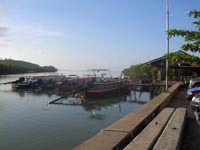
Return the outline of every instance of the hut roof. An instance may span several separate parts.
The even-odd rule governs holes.
[[[162,57],[164,56],[160,57],[157,58],[144,63],[142,64],[152,64],[162,62],[166,60],[165,58]],[[189,54],[181,50],[178,50],[178,51],[171,53],[174,54],[184,54],[189,55]]]

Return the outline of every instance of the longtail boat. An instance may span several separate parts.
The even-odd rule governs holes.
[[[94,73],[94,77],[92,78],[92,82],[91,87],[89,87],[86,91],[86,96],[89,97],[94,97],[105,96],[113,94],[118,94],[122,92],[126,92],[129,91],[130,84],[129,80],[121,78],[113,78],[112,76],[108,77],[104,76],[108,74],[104,73],[100,73],[102,74],[99,76],[96,75],[96,73]],[[109,71],[108,69],[92,69],[93,72],[98,72],[98,73],[102,72]],[[110,71],[109,74],[111,75]]]

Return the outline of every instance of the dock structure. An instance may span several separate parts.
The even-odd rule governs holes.
[[[75,148],[75,150],[93,150],[94,148],[97,150],[109,150],[107,149],[119,150],[124,148],[142,131],[152,120],[154,118],[158,115],[163,108],[167,106],[167,105],[178,89],[180,85],[180,83],[176,83],[168,89],[168,92],[161,93],[161,94],[157,96],[149,102],[145,104],[134,112],[129,114],[113,124],[106,128],[101,130],[100,132]]]
[[[200,139],[199,141],[200,133],[199,126],[196,122],[193,111],[189,107],[189,103],[185,99],[186,89],[179,87],[181,83],[176,83],[168,89],[168,91],[160,94],[149,102],[138,109],[134,112],[129,114],[123,118],[108,127],[101,130],[100,132],[81,144],[74,148],[76,150],[90,150],[94,149],[99,150],[119,150],[123,149],[127,150],[132,149],[166,149],[164,150],[179,149],[186,150],[188,149],[193,150],[200,149]]]
[[[56,99],[49,102],[49,104],[62,104],[60,103],[55,103],[58,101],[64,98],[66,98],[74,94],[76,94],[82,92],[82,95],[86,94],[85,93],[85,89],[86,88],[83,87],[75,89],[70,92],[69,92],[66,94]]]
[[[153,98],[154,95],[158,95],[163,92],[165,92],[166,88],[166,84],[164,83],[132,83],[131,86],[133,90],[141,91],[145,91],[150,92],[150,93],[152,97],[150,98]],[[168,86],[169,87],[173,85],[173,83],[169,83]]]
[[[60,100],[69,96],[73,94],[73,92],[71,92],[67,94],[56,99],[49,102],[49,104],[53,104]]]

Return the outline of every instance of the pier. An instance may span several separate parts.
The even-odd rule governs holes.
[[[194,119],[194,115],[189,107],[189,103],[185,99],[186,89],[180,88],[180,83],[176,83],[169,88],[167,92],[163,92],[159,95],[155,97],[149,102],[138,109],[136,111],[129,114],[113,124],[103,129],[97,134],[92,137],[75,148],[75,150],[90,150],[94,149],[99,150],[107,150],[111,149],[115,150],[126,149],[134,149],[135,144],[142,143],[138,146],[143,146],[147,143],[147,147],[140,149],[162,149],[164,145],[168,144],[170,146],[164,149],[200,149],[200,139],[199,141],[200,134],[199,127]]]
[[[165,91],[166,87],[166,84],[163,82],[159,82],[161,83],[133,83],[130,85],[133,90],[137,90],[143,92],[141,91],[146,91],[150,92],[150,93],[152,97],[150,98],[153,98],[153,96],[160,94],[160,93]],[[173,84],[171,81],[168,85],[168,87],[172,86]]]

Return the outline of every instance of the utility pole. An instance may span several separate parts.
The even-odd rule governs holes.
[[[168,55],[169,51],[169,37],[168,33],[169,27],[169,0],[166,0],[166,52]],[[168,59],[166,59],[166,92],[168,89],[168,67],[169,69]]]

